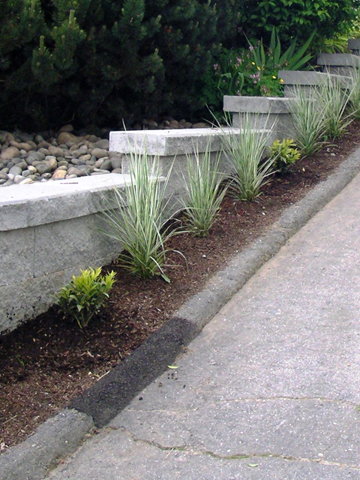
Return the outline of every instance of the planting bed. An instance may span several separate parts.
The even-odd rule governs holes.
[[[360,122],[354,122],[349,128],[349,134],[332,146],[325,146],[321,152],[294,165],[289,173],[282,177],[273,176],[271,182],[263,190],[263,194],[254,203],[245,203],[226,196],[218,220],[208,237],[201,239],[185,234],[173,238],[167,248],[176,248],[186,257],[188,268],[180,255],[170,254],[166,272],[172,281],[169,285],[159,278],[144,281],[128,276],[117,263],[108,267],[117,271],[117,280],[109,301],[99,317],[93,320],[87,329],[81,332],[75,324],[62,317],[55,308],[7,335],[0,336],[0,441],[2,450],[23,440],[42,422],[62,408],[118,363],[170,317],[185,300],[201,289],[216,269],[223,268],[227,260],[236,254],[274,223],[284,209],[301,198],[318,182],[325,179],[355,148],[360,146]]]

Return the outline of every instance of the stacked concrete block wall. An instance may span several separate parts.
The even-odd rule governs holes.
[[[54,294],[71,279],[71,275],[78,275],[81,269],[100,266],[108,263],[121,252],[123,246],[101,234],[99,229],[107,227],[100,213],[109,209],[113,187],[123,188],[127,175],[110,174],[105,176],[84,177],[70,180],[9,187],[0,190],[0,239],[2,250],[0,277],[0,296],[1,300],[0,319],[0,332],[12,330],[24,321],[30,319],[47,310],[54,301]]]
[[[358,39],[349,39],[348,42],[348,48],[354,56],[355,55],[360,56],[360,38],[356,38]]]
[[[106,265],[121,253],[123,246],[103,234],[100,230],[108,228],[102,212],[114,209],[112,201],[114,187],[123,188],[130,179],[128,173],[130,152],[143,154],[145,148],[149,158],[159,157],[160,164],[160,175],[166,175],[171,168],[168,196],[171,200],[167,214],[172,215],[181,205],[179,200],[185,190],[187,156],[197,152],[201,158],[208,147],[214,160],[222,150],[223,136],[229,133],[224,129],[183,129],[185,130],[118,132],[112,132],[110,138],[110,149],[124,154],[123,168],[124,174],[113,174],[7,187],[0,190],[0,240],[2,247],[2,267],[0,271],[0,332],[10,331],[25,321],[35,317],[48,309],[55,300],[55,295],[74,275],[78,275],[81,269]],[[226,155],[222,153],[220,170],[227,171]],[[241,130],[231,129],[233,135],[241,135]]]
[[[346,89],[351,88],[352,82],[352,78],[347,76],[332,74],[323,72],[309,71],[290,71],[284,70],[278,72],[278,77],[283,80],[284,92],[285,97],[291,97],[295,95],[300,88],[305,95],[310,95],[313,89],[325,84],[330,80],[335,82],[339,82],[345,90]]]
[[[231,134],[240,138],[244,134],[240,128],[202,128],[173,130],[110,132],[109,150],[123,154],[122,171],[128,174],[131,155],[146,155],[150,160],[158,159],[159,165],[159,174],[166,177],[170,170],[170,179],[168,187],[168,194],[170,198],[169,209],[169,214],[174,212],[181,208],[181,199],[185,193],[185,184],[187,177],[187,160],[189,156],[198,155],[201,161],[207,150],[210,152],[213,162],[220,153],[220,163],[219,170],[224,173],[231,174],[224,149],[224,136]],[[273,134],[269,139],[269,145],[274,139]]]
[[[317,60],[317,64],[321,67],[323,72],[340,75],[352,77],[357,70],[359,69],[360,65],[360,57],[356,55],[352,54],[343,54],[337,53],[333,54],[327,53],[323,53],[318,56]]]
[[[187,176],[187,156],[196,153],[201,159],[209,148],[213,160],[221,152],[221,171],[231,174],[223,147],[223,136],[231,133],[225,129],[198,129],[124,132],[110,132],[110,150],[124,154],[122,168],[124,175],[113,174],[104,176],[80,178],[64,181],[9,187],[0,191],[0,239],[2,247],[2,268],[0,272],[0,292],[2,303],[0,314],[0,332],[13,329],[23,321],[34,317],[48,308],[54,301],[54,294],[76,274],[82,269],[107,264],[121,252],[123,246],[101,234],[99,229],[106,226],[100,213],[108,209],[113,187],[123,188],[129,169],[130,154],[146,154],[151,159],[159,158],[160,174],[164,176],[171,170],[168,194],[172,200],[169,206],[169,216],[181,206],[180,198],[185,194],[184,182]],[[336,82],[341,81],[345,89],[351,87],[352,79],[348,75],[360,67],[360,59],[354,55],[323,54],[317,59],[326,72],[304,71],[280,71],[279,76],[284,82],[285,98],[257,97],[224,97],[224,111],[233,114],[232,135],[243,136],[244,120],[252,122],[250,126],[257,130],[270,129],[273,133],[269,138],[269,144],[277,138],[290,138],[292,134],[292,121],[290,113],[291,98],[299,87],[306,92],[331,78]],[[349,47],[355,55],[360,53],[360,40],[349,40]]]
[[[242,128],[246,125],[250,125],[251,128],[265,129],[270,127],[273,131],[273,138],[280,139],[292,137],[293,133],[293,124],[290,109],[290,104],[292,100],[290,98],[272,97],[258,97],[224,96],[224,101],[223,108],[225,112],[232,114],[232,123],[235,128]]]

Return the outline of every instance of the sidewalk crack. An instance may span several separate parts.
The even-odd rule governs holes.
[[[177,452],[184,453],[189,455],[198,456],[202,455],[211,457],[215,459],[228,461],[235,460],[249,460],[271,458],[294,462],[298,462],[314,464],[314,463],[326,466],[349,469],[360,472],[360,465],[349,464],[345,463],[325,460],[324,458],[315,458],[299,457],[268,452],[236,453],[229,455],[222,455],[211,451],[192,448],[184,444],[183,445],[165,446],[157,442],[138,438],[131,432],[122,427],[117,428],[130,437],[133,442],[147,445],[167,453]]]

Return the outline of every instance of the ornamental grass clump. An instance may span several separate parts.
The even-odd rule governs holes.
[[[292,116],[294,139],[301,152],[301,156],[305,157],[310,155],[321,149],[324,143],[324,137],[326,133],[326,118],[324,109],[320,104],[318,99],[319,95],[318,90],[311,87],[306,95],[302,88],[298,88],[295,93],[290,104],[290,111]]]
[[[73,276],[69,284],[63,287],[59,293],[57,303],[59,307],[65,315],[70,317],[77,322],[81,329],[87,327],[90,321],[100,310],[104,303],[109,298],[109,293],[114,283],[115,272],[113,271],[104,276],[101,273],[101,268],[94,269],[90,268],[86,270],[82,270],[79,276]]]
[[[351,112],[347,113],[348,107],[352,93],[351,89],[346,88],[341,80],[332,80],[330,75],[327,80],[320,86],[317,95],[317,102],[324,113],[325,131],[325,137],[330,140],[335,140],[344,134],[348,126],[353,121],[354,116]]]
[[[166,178],[160,176],[159,159],[150,160],[146,154],[131,153],[129,160],[129,180],[122,191],[114,187],[113,202],[108,212],[103,214],[109,227],[108,230],[101,230],[105,235],[121,243],[125,252],[118,257],[124,268],[131,273],[143,278],[149,278],[159,274],[165,281],[170,282],[163,269],[165,265],[167,251],[164,245],[168,239],[180,231],[172,225],[165,226],[168,220],[166,214],[168,202],[165,198],[165,194],[170,175],[170,170]]]
[[[350,92],[349,99],[348,108],[349,106],[349,111],[355,118],[360,119],[360,70],[359,68],[355,70],[354,71],[351,76],[352,80],[352,88]]]
[[[204,153],[200,154],[197,149],[192,156],[187,156],[187,177],[184,181],[186,194],[182,201],[189,230],[197,236],[202,237],[208,235],[210,229],[216,221],[216,217],[220,209],[221,203],[226,193],[227,188],[222,186],[225,175],[219,172],[219,168],[221,156],[221,152],[211,154],[210,144],[208,144]]]
[[[228,162],[233,174],[231,178],[231,183],[230,188],[233,193],[238,199],[246,201],[252,201],[261,194],[260,190],[269,180],[269,176],[273,174],[274,159],[270,157],[264,160],[264,153],[272,133],[272,129],[254,129],[253,125],[260,125],[260,120],[255,116],[253,123],[247,113],[243,118],[241,130],[232,128],[227,120],[228,127],[223,136],[224,146]]]

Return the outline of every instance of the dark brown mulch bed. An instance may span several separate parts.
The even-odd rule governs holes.
[[[61,409],[116,365],[168,319],[184,301],[201,289],[212,274],[247,245],[276,221],[283,210],[300,199],[318,182],[325,179],[360,143],[360,122],[354,122],[349,128],[348,134],[331,146],[325,146],[321,152],[310,158],[301,160],[283,177],[274,176],[271,181],[263,190],[263,194],[253,203],[239,202],[228,196],[224,200],[218,220],[207,238],[197,238],[187,233],[173,238],[168,248],[175,247],[187,258],[188,269],[180,256],[169,259],[178,265],[167,269],[166,274],[172,279],[169,285],[158,277],[145,281],[129,276],[116,263],[109,267],[117,272],[117,280],[107,305],[99,317],[93,320],[87,329],[82,332],[76,325],[63,318],[55,308],[22,326],[12,333],[0,337],[0,451],[23,440],[41,423]]]

